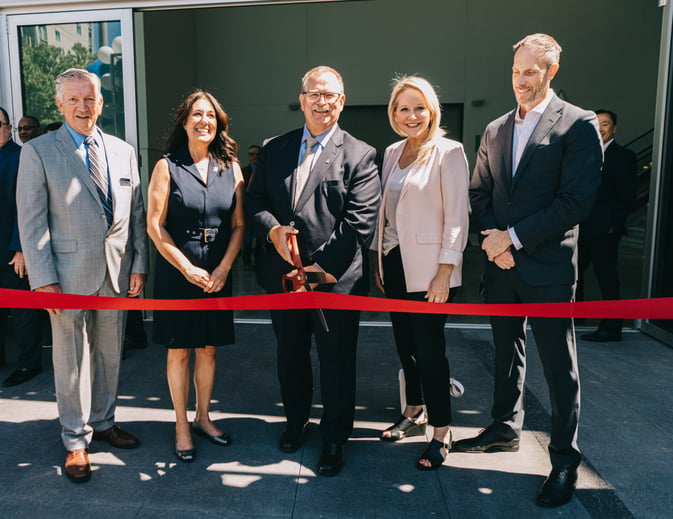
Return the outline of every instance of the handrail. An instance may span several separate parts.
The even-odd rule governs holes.
[[[623,147],[630,147],[635,143],[641,139],[645,138],[647,136],[652,134],[652,136],[654,131],[653,127],[642,134],[634,138],[630,141],[624,144]]]

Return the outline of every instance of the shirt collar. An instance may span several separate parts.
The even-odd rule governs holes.
[[[81,134],[73,129],[66,123],[64,123],[66,128],[71,136],[77,148],[81,146],[87,136]],[[97,143],[100,144],[100,140],[101,141],[98,128],[97,127],[94,131],[93,135]]]
[[[614,142],[614,137],[607,142],[608,143],[603,144],[603,150],[605,153],[606,149],[610,146],[610,144]]]
[[[531,113],[534,113],[536,118],[540,118],[548,106],[551,100],[554,95],[553,89],[549,88],[548,92],[542,102],[537,105],[528,112],[527,112],[526,116]],[[521,123],[525,120],[520,117],[520,105],[518,105],[515,114],[515,122]]]
[[[309,138],[315,138],[323,149],[337,128],[337,123],[330,128],[317,136],[313,136],[305,125],[304,128],[301,142],[303,143]]]

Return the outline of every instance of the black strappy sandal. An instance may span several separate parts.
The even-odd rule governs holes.
[[[435,470],[441,466],[445,460],[449,450],[449,446],[451,443],[451,439],[449,439],[449,443],[444,443],[433,438],[417,462],[417,467],[419,470],[426,471]],[[428,460],[431,466],[426,466],[420,462],[424,460]]]
[[[411,419],[401,415],[397,421],[391,426],[383,431],[380,437],[381,440],[385,441],[394,442],[409,437],[424,435],[426,431],[427,419],[423,410],[422,410]],[[385,436],[386,431],[390,433],[390,436]]]

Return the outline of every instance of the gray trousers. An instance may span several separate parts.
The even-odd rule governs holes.
[[[123,331],[125,312],[113,310],[62,310],[61,315],[51,316],[53,344],[52,352],[57,404],[62,431],[62,439],[66,450],[87,449],[94,431],[102,431],[114,425],[114,416],[122,348]],[[113,289],[108,276],[96,295],[113,297],[119,295]]]

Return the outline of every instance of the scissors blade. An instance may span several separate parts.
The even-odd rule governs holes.
[[[328,333],[330,332],[323,310],[317,307],[316,311],[320,322],[325,332]],[[308,282],[307,284],[306,282],[305,287],[307,291],[311,291],[313,290]]]

